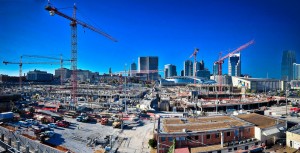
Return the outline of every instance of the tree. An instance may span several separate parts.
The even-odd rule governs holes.
[[[153,139],[149,139],[148,143],[150,147],[155,148],[157,145],[157,140]]]

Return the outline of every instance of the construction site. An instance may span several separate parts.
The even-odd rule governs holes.
[[[22,52],[21,56],[17,57],[18,61],[3,60],[3,67],[17,64],[19,76],[0,75],[0,152],[17,153],[84,153],[131,153],[135,152],[146,153],[195,153],[262,152],[268,149],[273,152],[272,147],[286,151],[285,145],[289,146],[288,150],[297,151],[295,147],[300,147],[296,139],[288,138],[287,132],[297,131],[299,122],[300,110],[299,99],[296,95],[297,91],[289,91],[290,83],[286,80],[267,78],[253,78],[249,75],[241,74],[241,64],[240,52],[253,45],[255,41],[251,40],[233,49],[224,55],[219,54],[217,60],[214,60],[212,74],[205,65],[203,60],[199,62],[196,57],[202,51],[198,48],[194,48],[191,55],[185,57],[184,68],[178,75],[174,64],[166,64],[163,70],[159,66],[158,56],[138,56],[138,66],[133,62],[128,69],[126,63],[123,71],[112,72],[110,67],[108,73],[93,72],[79,68],[78,62],[81,57],[77,54],[81,52],[78,48],[79,41],[90,38],[78,39],[78,26],[113,42],[119,41],[93,24],[84,21],[79,18],[77,4],[67,8],[59,9],[49,1],[44,9],[51,16],[51,20],[61,20],[69,22],[71,36],[70,57],[61,56],[35,55]],[[28,71],[26,76],[24,65],[40,65],[58,67],[54,75],[45,71],[38,70]],[[228,59],[228,74],[223,74],[223,65]],[[73,14],[64,13],[63,9],[71,9]],[[55,45],[54,41],[49,45]],[[95,63],[94,67],[99,67]],[[111,62],[118,59],[114,58]]]

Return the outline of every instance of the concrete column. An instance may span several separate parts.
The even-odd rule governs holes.
[[[26,145],[26,153],[30,153],[29,150],[29,145]]]
[[[17,150],[20,151],[20,141],[15,142],[17,143]]]
[[[11,144],[12,138],[10,136],[8,139],[8,145],[11,146]]]
[[[223,132],[220,132],[221,142],[221,146],[223,149],[224,143],[224,137]]]
[[[4,141],[4,134],[2,132],[1,137],[1,141]]]

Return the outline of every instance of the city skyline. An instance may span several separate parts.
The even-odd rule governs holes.
[[[300,56],[300,46],[298,42],[300,37],[300,17],[299,2],[295,0],[286,2],[280,1],[237,1],[233,0],[224,2],[220,0],[210,2],[190,0],[184,2],[167,0],[161,1],[126,1],[117,0],[106,2],[90,1],[84,2],[68,0],[63,1],[52,0],[51,3],[58,8],[72,7],[73,2],[76,2],[78,10],[78,19],[94,25],[116,38],[119,42],[115,43],[85,28],[78,26],[78,69],[85,69],[106,74],[111,66],[113,72],[124,70],[124,64],[129,65],[133,62],[137,63],[140,56],[159,56],[158,66],[161,71],[167,63],[177,66],[177,72],[182,71],[184,60],[193,60],[189,57],[195,47],[200,48],[197,60],[204,60],[206,68],[212,72],[213,62],[217,60],[221,50],[223,56],[250,40],[255,38],[255,44],[242,51],[241,54],[243,61],[241,74],[248,74],[254,77],[265,77],[280,78],[281,70],[281,57],[284,50],[295,50],[298,61]],[[63,54],[65,59],[70,57],[70,22],[56,15],[52,16],[43,8],[47,5],[47,0],[25,1],[9,1],[3,0],[0,6],[0,18],[1,22],[0,45],[0,74],[18,75],[19,69],[18,65],[4,65],[1,61],[20,61],[19,56],[27,54],[36,55],[57,56]],[[23,65],[23,73],[36,69],[52,73],[60,66],[46,65]],[[227,59],[223,65],[223,74],[227,74]],[[72,15],[72,9],[62,9],[67,15]],[[21,10],[25,8],[31,11]],[[71,67],[67,64],[66,69]]]

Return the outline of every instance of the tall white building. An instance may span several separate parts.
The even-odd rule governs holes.
[[[293,80],[300,80],[300,64],[294,63],[293,64]]]
[[[233,54],[229,56],[228,63],[228,75],[231,76],[239,76],[237,77],[241,76],[241,58],[240,53],[235,53],[237,54]]]

